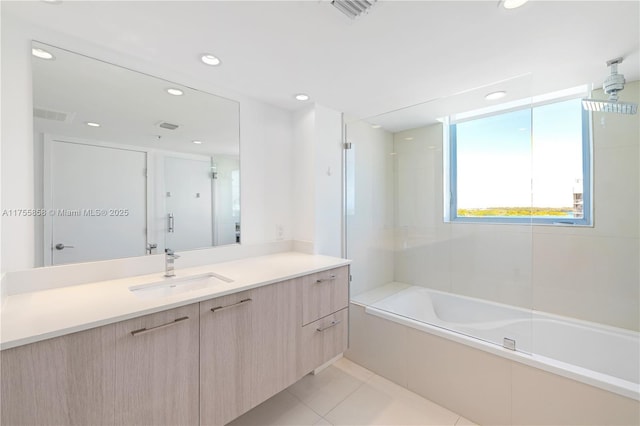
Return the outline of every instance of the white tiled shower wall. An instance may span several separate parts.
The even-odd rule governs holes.
[[[393,134],[364,123],[350,124],[349,134],[355,145],[355,215],[349,217],[349,256],[354,259],[352,294],[357,294],[391,281],[403,282],[640,331],[640,184],[639,115],[593,114],[593,173],[594,227],[493,225],[485,224],[452,224],[443,222],[443,178],[442,125],[438,124]],[[627,83],[620,100],[638,102],[640,98],[640,82]]]

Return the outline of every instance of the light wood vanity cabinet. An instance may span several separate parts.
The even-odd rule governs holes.
[[[1,423],[8,426],[21,425],[33,426],[38,425],[114,425],[115,391],[115,324],[86,331],[71,334],[2,351],[0,355],[1,363]]]
[[[2,426],[25,425],[223,425],[263,402],[346,349],[348,324],[348,267],[345,266],[149,315],[2,351],[0,355],[1,369],[1,422]]]
[[[199,326],[198,322],[199,310],[198,303],[116,323],[115,390],[116,399],[115,408],[115,425],[122,426],[138,425],[171,426],[198,424],[199,391],[198,387],[199,365]]]

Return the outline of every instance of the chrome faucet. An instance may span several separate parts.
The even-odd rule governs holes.
[[[179,258],[180,256],[176,254],[175,253],[172,249],[166,247],[165,252],[165,277],[175,277],[174,263],[175,259]]]

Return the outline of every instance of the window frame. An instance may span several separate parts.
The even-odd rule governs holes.
[[[592,163],[593,154],[592,131],[592,112],[582,109],[582,161],[583,183],[583,218],[556,218],[531,216],[525,217],[509,217],[505,216],[495,217],[469,217],[457,215],[457,124],[464,122],[507,113],[518,110],[533,109],[540,106],[581,98],[581,96],[569,96],[546,101],[529,104],[514,108],[507,108],[486,114],[479,114],[475,116],[468,116],[461,120],[453,122],[445,120],[443,124],[448,131],[443,132],[444,141],[448,149],[443,150],[448,171],[445,175],[448,191],[448,210],[445,209],[445,222],[456,223],[513,224],[523,224],[580,227],[593,227],[593,207],[592,196],[593,192],[592,179],[593,168]]]

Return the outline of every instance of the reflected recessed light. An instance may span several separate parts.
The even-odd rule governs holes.
[[[36,57],[41,59],[52,60],[54,59],[54,55],[47,51],[43,49],[37,48],[32,48],[32,55]]]
[[[87,122],[85,123],[87,126],[94,127],[99,127],[102,126],[98,123],[94,122]]]
[[[215,55],[208,53],[206,53],[201,55],[201,61],[206,64],[212,66],[217,66],[221,64],[221,60],[217,57]]]
[[[405,137],[404,140],[409,141],[413,140],[415,138],[411,137]]]
[[[514,9],[520,7],[525,4],[529,0],[503,0],[502,4],[505,9]]]
[[[309,95],[302,93],[300,93],[295,95],[295,99],[296,99],[300,101],[305,101],[310,99]]]
[[[487,94],[485,97],[486,100],[496,100],[502,98],[506,95],[506,92],[504,91],[498,91]]]
[[[375,129],[381,128],[382,126],[378,124],[372,124],[371,127]]]
[[[198,140],[193,140],[192,142],[195,144],[202,144],[202,141]]]
[[[176,88],[170,88],[166,89],[167,92],[168,93],[175,96],[180,96],[184,94],[185,93],[181,90]]]

